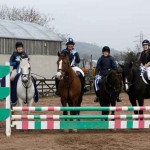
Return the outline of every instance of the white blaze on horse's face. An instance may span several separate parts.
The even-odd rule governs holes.
[[[62,60],[60,60],[59,63],[58,67],[58,71],[55,76],[57,79],[61,80],[62,78],[62,71],[61,73],[62,67]]]
[[[129,88],[128,81],[126,77],[125,79],[125,90],[127,91]]]
[[[28,81],[30,77],[30,65],[28,61],[28,58],[24,58],[26,59],[22,59],[20,62],[20,65],[22,77],[22,81],[24,82],[28,82]]]

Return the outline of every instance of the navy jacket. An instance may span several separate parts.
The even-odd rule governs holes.
[[[22,58],[28,58],[28,56],[24,51],[20,53],[19,53],[15,51],[16,52],[12,52],[14,53],[12,54],[9,61],[11,66],[13,66],[13,69],[17,69],[20,63],[20,58],[24,59]]]
[[[99,75],[106,76],[108,74],[108,70],[111,69],[117,69],[117,65],[113,57],[111,56],[106,57],[102,55],[98,60],[96,67],[96,75],[99,74]]]
[[[77,50],[78,49],[73,49],[71,52],[67,49],[65,49],[61,51],[61,54],[65,53],[68,57],[69,59],[71,67],[72,66],[76,66],[79,62],[80,64],[80,59],[79,54]]]
[[[140,58],[140,62],[144,65],[148,63],[149,61],[150,63],[150,50],[146,51],[148,52],[142,51]]]

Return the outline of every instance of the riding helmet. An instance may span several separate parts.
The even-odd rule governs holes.
[[[72,38],[68,38],[66,44],[67,45],[75,45],[75,44]]]
[[[19,47],[23,47],[23,43],[21,42],[16,42],[16,49]]]
[[[144,40],[142,43],[143,47],[145,45],[149,45],[150,43],[148,40]]]
[[[102,52],[109,52],[110,54],[110,48],[108,46],[104,46],[102,50]]]

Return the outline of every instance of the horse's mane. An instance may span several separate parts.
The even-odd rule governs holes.
[[[21,69],[22,68],[28,66],[29,65],[28,58],[23,58],[25,59],[21,59],[20,64]]]

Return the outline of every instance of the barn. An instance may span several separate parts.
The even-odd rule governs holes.
[[[31,64],[32,70],[34,73],[47,78],[50,78],[55,75],[56,71],[57,52],[61,50],[61,46],[62,40],[58,35],[49,29],[43,26],[34,23],[18,21],[2,20],[0,20],[0,64],[2,65],[9,61],[10,56],[15,50],[15,43],[18,41],[22,41],[24,45],[24,48],[27,53],[30,57]]]

